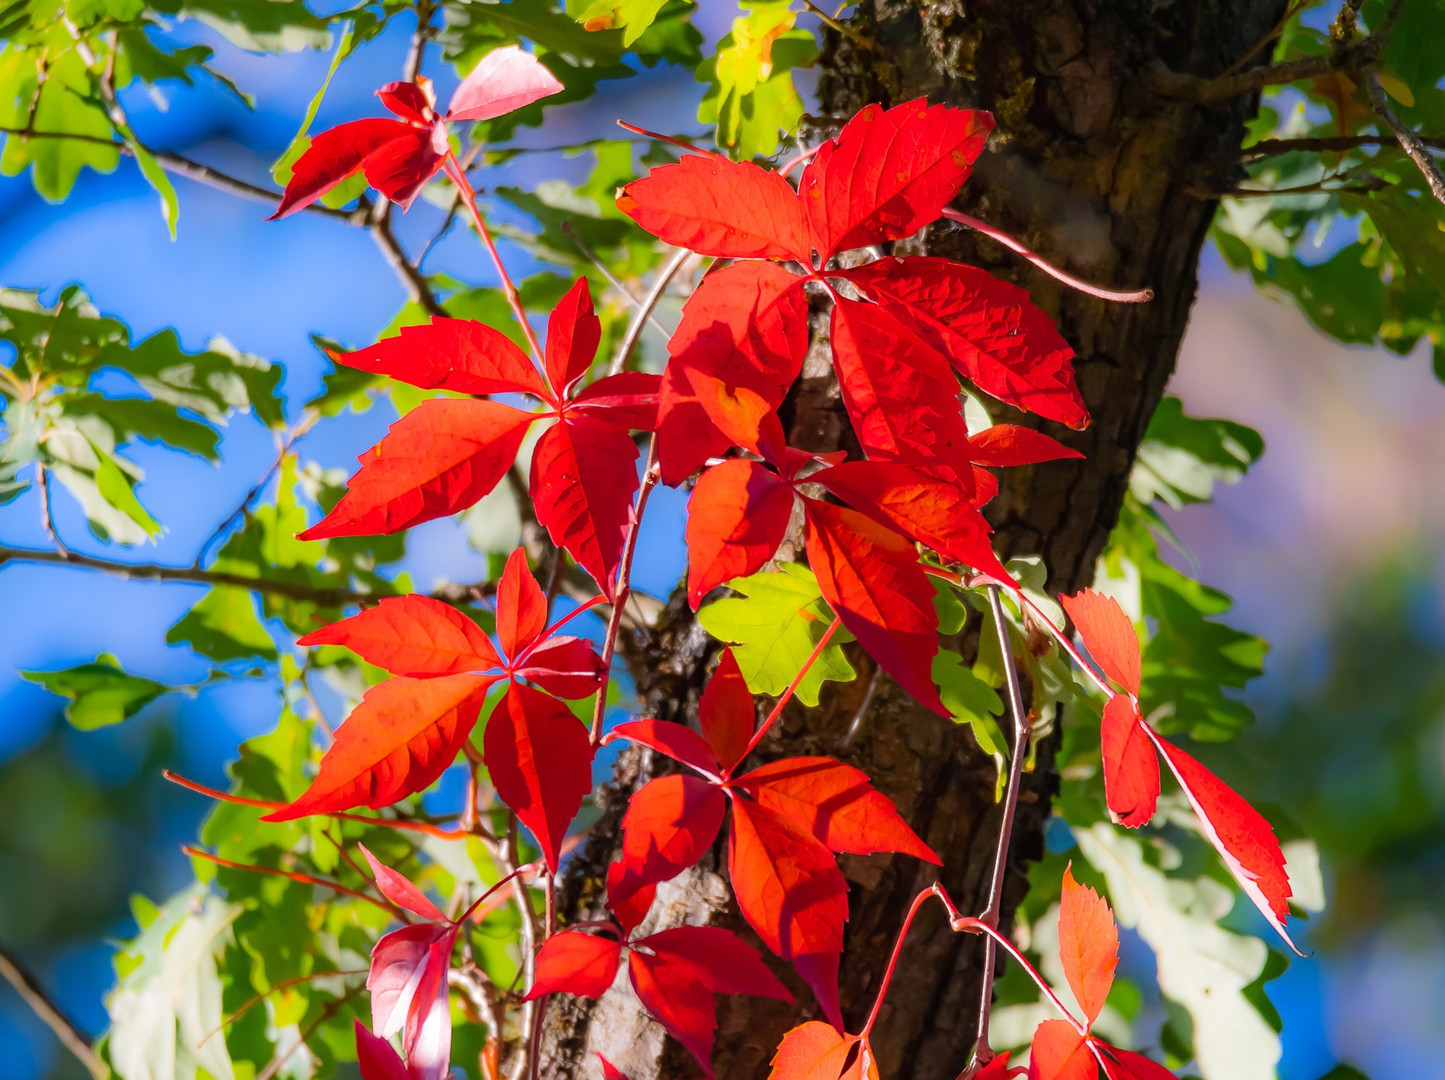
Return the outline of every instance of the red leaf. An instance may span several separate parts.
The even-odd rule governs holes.
[[[1090,654],[1106,675],[1137,698],[1141,680],[1141,653],[1138,635],[1132,622],[1114,598],[1090,589],[1085,589],[1073,596],[1061,596],[1060,600]]]
[[[1137,706],[1128,695],[1119,694],[1110,698],[1103,712],[1100,735],[1107,806],[1125,827],[1135,828],[1146,824],[1154,815],[1160,790],[1160,776],[1157,754],[1144,729]]]
[[[837,251],[905,238],[937,219],[962,188],[995,123],[988,113],[927,104],[922,98],[885,110],[873,103],[857,113],[834,139],[824,143],[805,170],[799,188],[812,242],[824,262]]]
[[[731,770],[739,764],[756,729],[757,719],[753,696],[742,676],[731,647],[724,649],[717,667],[706,685],[699,704],[699,717],[702,734],[724,769]]]
[[[348,481],[348,491],[326,518],[299,535],[304,541],[339,536],[387,534],[467,508],[491,491],[512,465],[533,415],[490,400],[428,400],[393,424],[381,442],[360,457],[361,469]]]
[[[630,935],[647,915],[656,896],[656,886],[643,887],[620,899],[616,892],[622,882],[625,868],[621,861],[615,861],[609,864],[606,878],[607,892],[606,906],[611,910],[616,920],[626,934]]]
[[[870,459],[946,468],[957,476],[965,492],[972,493],[968,448],[969,439],[956,379],[945,360],[927,346],[907,327],[880,305],[837,299],[833,309],[831,337],[840,390],[861,447]]]
[[[485,55],[452,95],[447,116],[448,121],[483,121],[507,114],[545,97],[562,91],[564,87],[538,59],[515,45],[494,49]]]
[[[1008,1080],[1010,1071],[1008,1067],[1010,1052],[1004,1051],[993,1059],[985,1066],[973,1075],[973,1080]]]
[[[877,1066],[868,1040],[856,1035],[842,1034],[830,1024],[814,1021],[809,1021],[789,1031],[779,1045],[773,1059],[769,1080],[879,1080]]]
[[[515,682],[489,718],[483,741],[484,758],[497,792],[535,837],[549,867],[555,872],[559,863],[561,843],[570,824],[592,786],[591,777],[592,750],[586,728],[560,701]]]
[[[781,175],[747,162],[732,162],[713,154],[687,154],[678,163],[652,168],[648,175],[627,185],[617,196],[617,207],[650,233],[675,246],[690,249],[699,254],[729,258],[794,260],[810,265],[810,252],[798,197]]]
[[[1067,866],[1063,878],[1058,928],[1060,957],[1065,975],[1090,1027],[1096,1022],[1109,994],[1118,960],[1118,931],[1107,902],[1093,890],[1076,882]]]
[[[781,424],[768,399],[745,386],[731,386],[700,368],[684,366],[683,371],[697,403],[703,410],[712,424],[735,445],[760,455],[774,465],[779,463],[785,451],[785,439]]]
[[[409,138],[414,129],[405,123],[385,118],[368,118],[340,125],[315,136],[306,150],[295,162],[292,175],[276,211],[266,220],[277,220],[303,209],[361,168],[363,159],[391,141]]]
[[[424,130],[406,125],[406,133],[383,144],[363,159],[362,170],[369,184],[387,198],[408,210],[425,185],[442,167],[448,148],[445,126],[438,125]]]
[[[928,546],[946,560],[963,563],[1006,582],[1013,580],[994,552],[990,540],[991,528],[954,479],[936,476],[912,466],[882,462],[847,462],[808,477],[875,521]]]
[[[383,86],[374,93],[387,109],[404,120],[410,121],[419,126],[429,126],[435,118],[435,99],[429,84],[425,87],[417,82],[395,81]]]
[[[660,932],[634,944],[629,957],[629,975],[635,992],[646,1011],[693,1054],[707,1075],[712,1076],[711,1054],[716,1023],[715,992],[744,993],[788,1000],[792,997],[750,949],[730,933],[719,928],[686,926]]]
[[[624,429],[583,415],[568,415],[542,435],[533,453],[530,484],[537,521],[546,527],[555,544],[566,550],[594,579],[610,600],[639,481],[636,469],[637,447]]]
[[[1043,1020],[1035,1031],[1031,1045],[1029,1069],[1029,1080],[1097,1080],[1098,1068],[1095,1060],[1090,1052],[1086,1038],[1064,1019]]]
[[[629,1077],[621,1070],[616,1067],[605,1057],[599,1051],[596,1055],[602,1066],[603,1076],[603,1080],[629,1080]]]
[[[934,257],[893,258],[889,256],[847,272],[848,278],[866,294],[889,309],[986,393],[1012,405],[1078,429],[1087,426],[1090,419],[1073,379],[1073,353],[1050,318],[1031,303],[1026,291],[973,267]]]
[[[1182,750],[1156,735],[1146,726],[1146,730],[1179,782],[1199,818],[1204,834],[1217,849],[1226,865],[1243,890],[1292,950],[1300,954],[1284,927],[1292,891],[1285,869],[1284,855],[1268,821],[1243,798],[1200,763]]]
[[[524,548],[518,547],[509,557],[498,585],[496,597],[496,624],[498,637],[503,649],[509,658],[515,658],[537,641],[545,629],[547,620],[547,606],[545,594],[530,569]]]
[[[697,481],[689,500],[685,531],[688,550],[688,599],[694,611],[706,593],[729,580],[756,572],[772,557],[785,535],[795,496],[786,481],[757,461],[739,458],[727,460],[705,470]]]
[[[831,852],[818,841],[772,811],[741,797],[734,799],[728,855],[729,877],[742,915],[767,946],[782,959],[808,961],[819,954],[836,957],[842,950],[843,925],[847,918],[847,886]],[[829,1018],[841,1018],[834,965],[832,982],[812,982],[820,1004]]]
[[[358,1065],[362,1080],[414,1080],[413,1076],[389,1042],[374,1035],[366,1029],[360,1020],[354,1020]]]
[[[384,338],[368,348],[333,356],[336,362],[363,371],[395,378],[423,389],[439,389],[474,395],[514,392],[528,393],[546,399],[548,389],[530,359],[504,334],[474,320],[435,318],[428,324],[402,328],[398,335]]]
[[[396,674],[423,677],[489,670],[501,662],[488,636],[471,620],[450,605],[426,596],[410,594],[382,599],[379,605],[310,633],[297,641],[300,646],[343,645],[370,663]]]
[[[1142,1054],[1114,1047],[1108,1044],[1102,1044],[1105,1054],[1105,1070],[1110,1080],[1176,1080],[1175,1074],[1165,1067]]]
[[[809,565],[816,574],[822,594],[868,653],[922,704],[948,716],[932,680],[932,661],[938,650],[936,611],[933,604],[934,590],[918,563],[917,553],[907,540],[854,511],[809,499],[805,503],[807,522],[806,546]]]
[[[1066,459],[1082,459],[1084,454],[1030,428],[1009,424],[997,424],[969,438],[970,460],[976,464],[993,467],[1021,466]]]
[[[583,411],[618,427],[636,430],[651,431],[656,427],[658,400],[661,376],[643,372],[623,372],[598,379],[583,389],[568,403],[568,410],[574,412]]]
[[[750,388],[775,409],[798,374],[808,346],[807,300],[797,277],[773,263],[745,261],[707,274],[684,306],[682,319],[669,343],[670,359],[660,388],[657,432],[662,481],[674,487],[711,457],[720,455],[731,445],[726,435],[719,431],[697,400],[687,369],[698,369],[729,386]]]
[[[548,937],[537,954],[535,980],[525,999],[531,1000],[554,993],[565,993],[592,998],[598,997],[612,985],[621,959],[622,944],[615,938],[578,931],[567,931]]]
[[[495,676],[468,674],[419,679],[396,676],[370,688],[336,734],[336,739],[323,758],[317,776],[305,792],[290,805],[264,816],[263,821],[282,821],[365,806],[378,810],[429,787],[452,763],[475,722],[489,686],[497,680]]]
[[[372,1025],[381,1037],[388,1038],[409,1025],[416,1029],[424,1021],[436,996],[436,977],[427,978],[433,947],[440,942],[447,942],[447,960],[457,931],[449,924],[424,923],[406,926],[381,936],[372,950],[370,968],[366,985],[371,997]]]
[[[378,890],[390,901],[427,920],[442,923],[450,923],[447,917],[411,881],[394,869],[379,862],[365,845],[358,844],[373,873]]]
[[[426,978],[418,989],[418,999],[425,993],[426,1009],[415,1008],[404,1033],[403,1044],[410,1070],[421,1080],[446,1080],[450,1072],[451,1028],[449,989],[447,974],[453,942],[449,940],[432,945]]]
[[[606,669],[591,643],[584,639],[568,636],[554,636],[532,650],[522,665],[515,670],[515,674],[528,679],[555,696],[571,700],[587,697],[595,693],[602,684]]]
[[[643,719],[619,723],[608,738],[627,738],[701,771],[716,775],[722,768],[709,744],[698,733],[679,722],[653,719]]]
[[[601,323],[595,314],[587,280],[583,278],[577,281],[553,310],[549,318],[545,354],[545,362],[548,379],[558,400],[564,399],[575,383],[587,373],[595,357],[601,337]]]
[[[865,772],[830,758],[805,756],[784,759],[761,766],[736,779],[737,786],[753,795],[759,805],[811,834],[832,851],[867,854],[884,851],[906,853],[941,866],[940,858],[913,832],[887,797],[873,788]]]
[[[723,822],[728,801],[721,788],[698,777],[684,774],[673,774],[652,780],[632,794],[623,818],[622,869],[614,887],[609,888],[609,900],[624,903],[641,889],[670,879],[698,862],[714,842]]]

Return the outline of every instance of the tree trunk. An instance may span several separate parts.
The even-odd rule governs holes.
[[[1094,422],[1083,433],[1045,426],[1087,459],[1007,471],[1002,492],[989,509],[1001,555],[1041,555],[1054,592],[1087,585],[1119,510],[1136,450],[1173,367],[1197,286],[1198,257],[1216,204],[1189,193],[1229,176],[1256,98],[1207,107],[1159,96],[1146,77],[1157,66],[1206,77],[1222,72],[1251,49],[1282,17],[1286,0],[874,0],[858,4],[847,35],[829,34],[821,61],[820,112],[808,134],[816,141],[870,101],[890,105],[917,98],[991,110],[999,124],[960,205],[1086,280],[1116,287],[1153,287],[1157,297],[1144,305],[1111,304],[1064,288],[988,239],[943,222],[895,248],[972,262],[1026,286],[1077,351],[1077,380]],[[850,1030],[862,1024],[911,896],[939,875],[965,911],[983,909],[998,826],[994,768],[965,731],[919,707],[856,651],[857,681],[827,687],[817,710],[790,707],[762,754],[823,753],[864,769],[946,862],[942,871],[906,857],[842,857],[851,892],[841,987]],[[882,1077],[951,1080],[963,1068],[976,1034],[983,949],[978,938],[950,933],[940,913],[930,906],[915,924],[873,1040]],[[636,1080],[698,1075],[697,1065],[640,1012],[629,991],[617,987],[598,1003],[559,997],[548,1008],[543,1069],[548,1076],[596,1076],[598,1051]],[[676,596],[653,634],[631,643],[646,715],[691,721],[714,647]],[[798,997],[793,1006],[747,997],[720,997],[715,1072],[729,1080],[762,1077],[783,1032],[819,1012],[809,992],[782,964],[774,964]],[[601,899],[601,877],[616,851],[617,822],[629,791],[666,766],[644,750],[623,753],[600,822],[564,880],[561,909],[566,917],[588,917]],[[812,449],[848,448],[851,437],[821,339],[827,322],[815,318],[815,346],[785,415],[794,443]],[[710,861],[662,887],[651,917],[656,926],[711,922],[740,928],[716,851]],[[1023,791],[1004,896],[1005,929],[1025,890],[1024,865],[1039,854],[1053,788],[1052,746],[1046,743]]]

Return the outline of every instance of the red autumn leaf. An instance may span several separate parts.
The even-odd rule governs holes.
[[[600,1052],[595,1055],[601,1064],[603,1075],[603,1080],[629,1080],[628,1076],[614,1065],[604,1056]]]
[[[374,876],[377,888],[388,900],[424,919],[435,922],[448,922],[447,917],[411,881],[394,869],[378,861],[366,846],[358,844]]]
[[[359,1020],[354,1020],[358,1067],[363,1080],[416,1080],[414,1073],[408,1069],[389,1042],[372,1034]]]
[[[450,605],[430,597],[412,594],[382,599],[379,605],[310,633],[297,641],[300,646],[344,645],[368,662],[398,675],[424,677],[482,671],[497,667],[501,662],[488,636],[470,619]]]
[[[548,396],[546,385],[529,358],[510,339],[496,329],[474,320],[434,318],[430,323],[402,328],[400,333],[355,352],[332,355],[338,363],[363,371],[395,378],[423,389],[438,389],[473,395],[513,392],[533,394],[542,399]]]
[[[682,723],[653,719],[642,719],[618,724],[607,738],[608,743],[617,738],[625,738],[643,745],[707,774],[716,775],[722,768],[713,750],[703,737]]]
[[[450,766],[473,727],[486,694],[496,676],[463,674],[423,679],[396,676],[372,687],[337,731],[335,741],[324,756],[317,775],[305,793],[288,806],[264,816],[263,821],[283,821],[362,806],[380,809],[427,788]]]
[[[654,430],[656,423],[661,376],[644,372],[624,372],[599,379],[579,391],[567,404],[566,409],[573,414],[593,415],[619,427],[647,431]]]
[[[585,726],[558,700],[515,682],[490,716],[483,738],[483,755],[496,791],[534,836],[551,870],[556,871],[566,831],[592,786],[591,771],[593,752]]]
[[[799,973],[810,983],[826,1016],[842,1026],[836,976],[836,955],[841,953],[843,925],[847,918],[846,883],[831,853],[821,843],[769,809],[741,797],[734,799],[728,854],[729,877],[742,915],[765,944],[782,959],[794,961]],[[833,958],[832,967],[812,961],[819,956]]]
[[[1008,1065],[1010,1051],[1004,1051],[973,1075],[973,1080],[1008,1080],[1010,1072]]]
[[[591,696],[601,687],[607,670],[590,642],[580,638],[568,636],[554,636],[535,647],[527,655],[525,661],[515,668],[514,674],[527,679],[557,697],[573,700]]]
[[[639,481],[636,470],[637,447],[625,429],[582,415],[567,415],[540,437],[533,454],[530,486],[537,520],[546,528],[556,544],[566,550],[595,581],[610,600]]]
[[[529,567],[525,550],[519,547],[510,555],[498,584],[496,598],[496,625],[499,641],[507,656],[514,659],[536,642],[546,628],[547,604],[545,595]]]
[[[361,469],[348,481],[348,491],[327,517],[299,535],[303,541],[340,536],[386,534],[465,509],[490,492],[515,461],[523,437],[532,419],[531,414],[491,401],[467,399],[428,400],[393,424],[381,442],[360,457]]]
[[[383,936],[372,951],[372,964],[367,983],[372,1002],[373,1026],[384,1038],[403,1031],[403,1045],[411,1070],[428,1080],[440,1080],[449,1070],[451,1031],[448,994],[448,969],[458,927],[429,923],[404,927]]]
[[[1204,832],[1246,894],[1291,949],[1302,956],[1283,926],[1288,916],[1288,900],[1292,893],[1281,848],[1268,821],[1243,798],[1189,754],[1156,735],[1146,725],[1146,730],[1172,771],[1199,818]]]
[[[838,298],[833,308],[831,339],[840,390],[859,443],[869,459],[922,465],[955,473],[966,494],[972,494],[972,472],[968,456],[969,438],[956,379],[944,358],[926,346],[916,335],[882,306]]]
[[[1012,467],[1068,459],[1081,459],[1085,456],[1080,451],[1065,446],[1054,439],[1030,428],[1009,424],[997,424],[969,438],[969,455],[972,462],[979,465],[994,467]]]
[[[635,942],[629,957],[629,974],[633,989],[645,1009],[694,1056],[707,1075],[712,1076],[711,1055],[716,1022],[716,992],[754,995],[789,1001],[792,997],[752,950],[727,930],[713,927],[685,926],[663,931]]]
[[[601,324],[594,311],[590,290],[586,278],[580,278],[553,310],[549,319],[544,357],[548,380],[560,400],[569,394],[574,384],[587,373],[595,357],[601,338]]]
[[[565,993],[592,998],[598,997],[612,985],[621,959],[623,944],[613,937],[581,931],[566,931],[548,937],[537,954],[535,979],[525,998],[531,1000],[555,993]]]
[[[856,114],[835,138],[824,143],[806,168],[799,186],[812,244],[824,262],[838,251],[909,237],[936,219],[962,188],[995,123],[988,113],[927,104],[922,98],[885,110],[873,103]]]
[[[625,868],[621,861],[615,861],[609,865],[606,877],[607,893],[606,905],[625,933],[630,935],[646,917],[656,896],[656,886],[645,886],[620,899],[616,892],[621,886]]]
[[[670,879],[697,862],[712,845],[722,825],[729,801],[721,788],[698,777],[681,773],[652,779],[632,795],[622,821],[622,869],[614,886],[609,887],[609,901],[622,903],[642,889]]]
[[[661,382],[657,420],[658,457],[663,481],[674,487],[712,457],[721,455],[732,443],[719,431],[696,396],[688,371],[698,369],[729,387],[750,389],[775,409],[799,373],[808,346],[807,301],[798,277],[767,261],[735,263],[707,274],[684,306],[682,319],[669,344],[670,360]]]
[[[1115,599],[1091,589],[1085,589],[1073,596],[1061,596],[1060,600],[1090,654],[1107,676],[1124,687],[1131,694],[1138,697],[1141,680],[1141,652],[1138,636],[1133,624]]]
[[[868,296],[886,307],[983,391],[1011,405],[1079,429],[1088,425],[1088,414],[1073,379],[1073,353],[1048,316],[1032,304],[1025,290],[995,278],[981,269],[934,257],[885,258],[845,272],[847,277]]]
[[[868,517],[933,549],[945,560],[963,563],[1007,583],[1013,580],[994,552],[990,539],[991,528],[949,473],[947,479],[911,466],[884,462],[846,462],[809,477]]]
[[[810,251],[798,197],[781,175],[748,162],[733,162],[713,154],[686,154],[679,162],[651,169],[648,175],[625,186],[617,197],[618,208],[648,232],[673,245],[706,255],[728,258],[794,260],[810,265]]]
[[[266,220],[277,220],[303,209],[359,170],[367,158],[388,144],[401,139],[409,146],[414,129],[405,122],[382,118],[368,118],[343,124],[315,136],[306,150],[293,165],[293,172],[277,210]]]
[[[1103,711],[1100,734],[1107,806],[1125,827],[1135,828],[1146,824],[1154,815],[1160,790],[1160,776],[1157,754],[1145,731],[1136,703],[1127,695],[1119,694],[1110,698]]]
[[[725,770],[731,770],[739,764],[755,731],[757,720],[753,696],[742,676],[732,649],[725,647],[717,667],[705,687],[699,703],[699,718],[702,735]]]
[[[786,1033],[773,1058],[769,1080],[879,1080],[877,1066],[868,1040],[860,1036],[842,1033],[831,1024],[810,1020]]]
[[[1097,1080],[1098,1068],[1085,1037],[1065,1020],[1051,1019],[1041,1022],[1035,1031],[1031,1045],[1029,1069],[1029,1080]]]
[[[831,851],[864,854],[879,852],[901,852],[940,865],[942,860],[909,827],[890,800],[872,786],[865,772],[828,757],[804,757],[785,758],[759,767],[736,779],[736,784],[755,798],[760,805],[815,837]]]
[[[1175,1074],[1160,1064],[1141,1054],[1100,1043],[1104,1051],[1105,1070],[1109,1080],[1176,1080]]]
[[[485,56],[462,82],[452,96],[446,119],[450,121],[483,121],[501,116],[526,106],[542,98],[562,91],[564,87],[538,59],[515,45],[494,49]]]
[[[1090,1027],[1096,1022],[1109,994],[1118,960],[1118,931],[1107,902],[1093,890],[1076,882],[1067,866],[1063,878],[1058,927],[1060,958],[1065,975]]]
[[[730,580],[756,572],[772,557],[785,534],[794,503],[794,493],[786,481],[759,462],[739,458],[727,460],[702,472],[689,499],[685,532],[688,549],[688,600],[695,611],[708,591]]]
[[[427,128],[406,127],[405,133],[377,148],[363,159],[361,169],[371,187],[407,211],[430,179],[441,169],[449,149],[444,128],[439,125]]]
[[[937,615],[933,602],[934,590],[918,563],[916,552],[907,540],[855,511],[808,499],[805,504],[807,523],[806,546],[809,564],[816,574],[822,594],[871,657],[922,704],[948,716],[932,680],[932,661],[938,650]]]

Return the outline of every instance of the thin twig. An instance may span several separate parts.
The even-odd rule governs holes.
[[[70,1019],[36,977],[16,954],[0,943],[0,973],[41,1021],[47,1025],[71,1054],[79,1060],[96,1080],[107,1080],[110,1071],[94,1051],[89,1040],[75,1023]]]
[[[72,554],[60,538],[54,523],[49,491],[48,470],[42,462],[36,462],[37,478],[37,489],[39,497],[42,524],[44,532],[64,561],[72,561]]]
[[[1418,136],[1400,120],[1391,107],[1387,96],[1375,70],[1371,68],[1365,73],[1365,83],[1371,103],[1376,113],[1392,130],[1400,146],[1417,166],[1435,198],[1445,205],[1445,175]]]
[[[562,223],[561,229],[572,241],[579,251],[606,280],[617,291],[634,307],[640,307],[643,303],[624,282],[617,278],[589,247],[584,242],[570,219]],[[665,339],[671,336],[669,331],[649,312],[647,316],[648,321]]]
[[[614,375],[623,372],[641,334],[642,329],[669,284],[691,253],[688,249],[680,248],[660,270],[656,281],[634,316],[612,362],[608,373]]]
[[[1392,133],[1374,133],[1356,135],[1267,139],[1241,149],[1238,154],[1242,159],[1276,156],[1294,152],[1341,152],[1368,146],[1392,144],[1398,141]],[[1416,140],[1423,146],[1445,150],[1445,137],[1435,136],[1416,136]]]
[[[1279,196],[1301,196],[1321,194],[1368,193],[1389,186],[1387,181],[1377,176],[1371,176],[1358,183],[1328,186],[1332,182],[1345,178],[1340,174],[1333,174],[1310,183],[1281,188],[1251,188],[1237,187],[1213,190],[1197,188],[1191,185],[1184,188],[1185,193],[1192,197],[1207,200],[1227,198],[1259,198]]]
[[[1212,79],[1173,71],[1158,63],[1146,75],[1146,81],[1154,91],[1165,97],[1181,99],[1200,104],[1214,104],[1260,91],[1268,87],[1287,84],[1343,70],[1348,70],[1373,60],[1379,49],[1379,42],[1372,36],[1340,53],[1300,58],[1255,68],[1232,75]]]
[[[361,992],[362,986],[358,986],[349,990],[343,995],[328,1002],[318,1013],[314,1020],[299,1033],[296,1042],[284,1052],[279,1049],[261,1073],[257,1074],[256,1080],[271,1080],[285,1063],[306,1045],[307,1040],[324,1024],[337,1014],[344,1005]]]
[[[445,308],[432,292],[424,274],[411,262],[394,233],[389,215],[374,218],[369,225],[369,230],[388,262],[401,279],[412,301],[418,304],[432,317],[446,317],[447,313]]]
[[[416,0],[417,26],[412,36],[411,43],[403,70],[403,80],[414,83],[420,76],[425,56],[425,47],[435,32],[431,24],[431,19],[434,8],[432,0]]]
[[[1281,18],[1273,27],[1257,40],[1255,44],[1238,58],[1220,74],[1221,79],[1235,75],[1251,60],[1272,43],[1284,30],[1292,19],[1309,4],[1310,0],[1293,0]]]

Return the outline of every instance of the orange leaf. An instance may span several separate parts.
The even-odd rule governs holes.
[[[1107,902],[1089,887],[1079,885],[1072,876],[1071,868],[1065,868],[1058,926],[1060,956],[1066,978],[1090,1025],[1095,1022],[1107,999],[1114,977],[1118,956],[1118,931]]]

